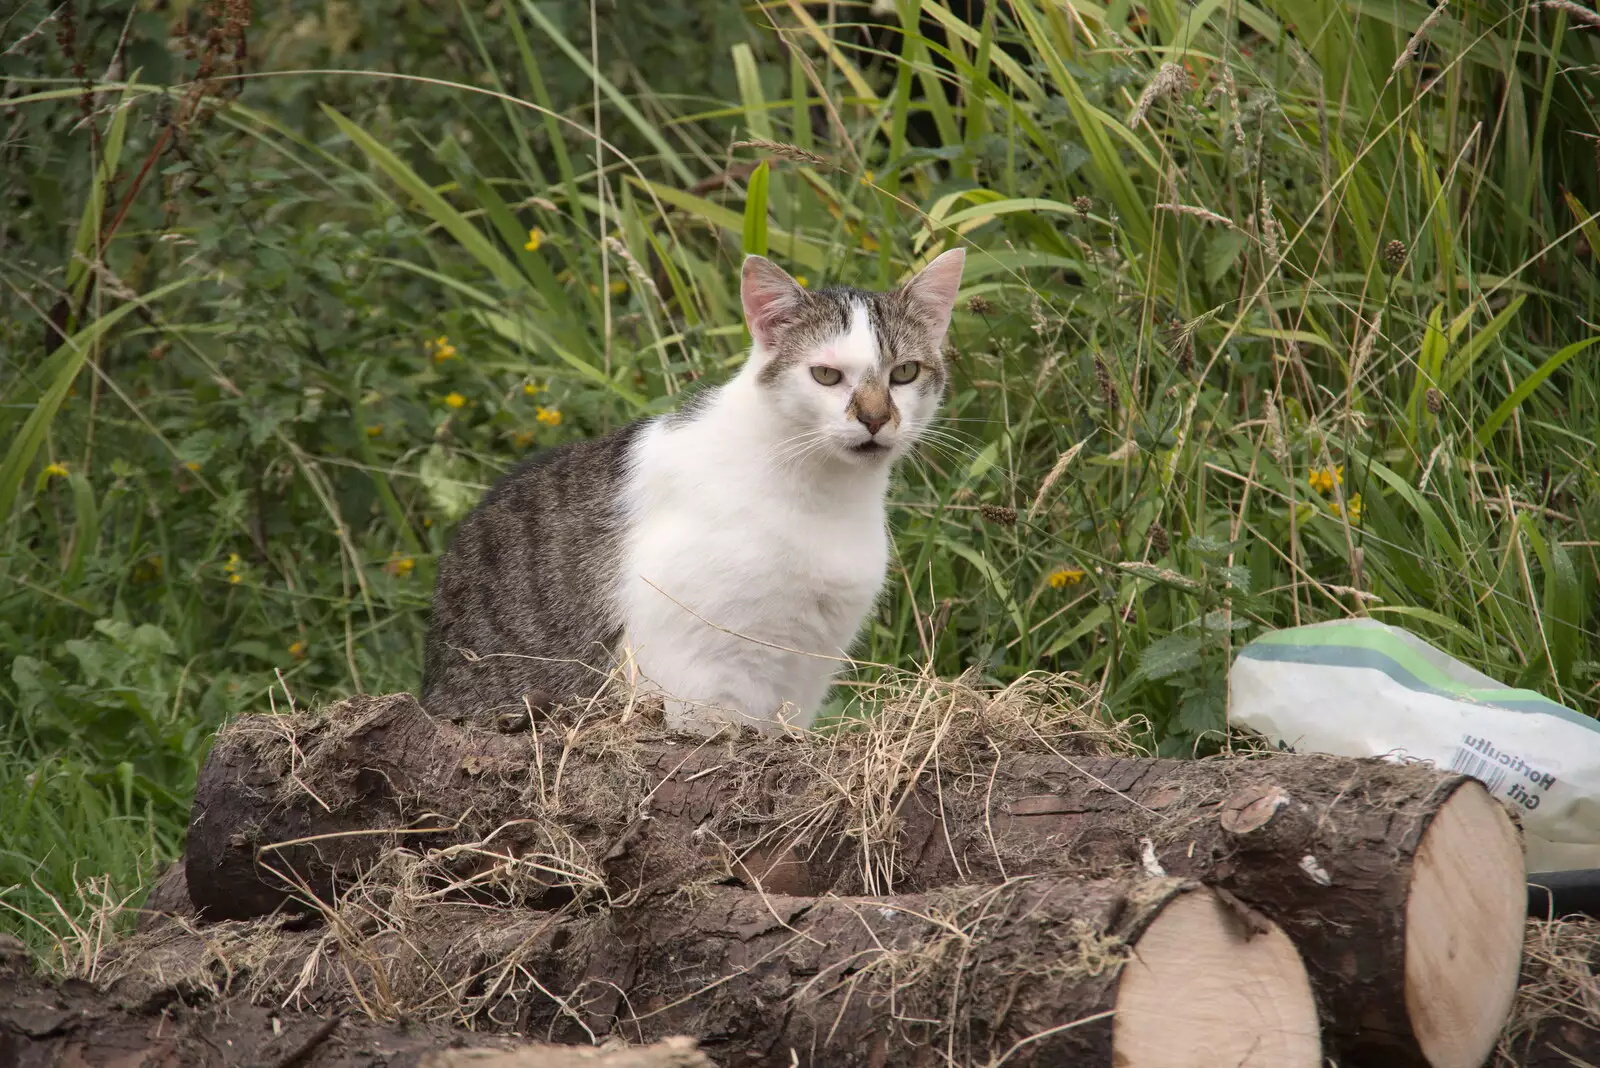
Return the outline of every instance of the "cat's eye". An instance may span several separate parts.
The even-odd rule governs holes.
[[[832,386],[838,384],[842,378],[842,374],[838,369],[825,366],[813,366],[811,370],[811,375],[816,382],[825,386]]]
[[[920,373],[922,366],[918,361],[908,361],[894,367],[891,371],[889,377],[891,383],[899,385],[907,384],[915,380]]]

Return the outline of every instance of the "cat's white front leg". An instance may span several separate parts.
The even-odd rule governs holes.
[[[691,702],[668,698],[665,703],[665,722],[669,730],[710,736],[725,725],[749,726],[764,734],[774,735],[783,733],[785,725],[800,728],[807,727],[815,715],[805,715],[792,704],[786,704],[769,714],[752,714],[733,708],[709,703]]]
[[[640,689],[664,697],[668,729],[712,735],[724,724],[751,726],[765,733],[782,733],[785,724],[801,728],[810,727],[828,683],[815,680],[816,666],[803,662],[812,659],[769,649],[732,636],[702,633],[677,636],[675,641],[657,643],[654,649],[641,643],[629,650]]]

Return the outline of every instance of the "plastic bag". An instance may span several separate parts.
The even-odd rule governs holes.
[[[1270,632],[1242,648],[1230,671],[1230,720],[1294,751],[1420,759],[1474,777],[1521,815],[1530,872],[1600,867],[1600,722],[1527,690],[1508,688],[1405,631],[1368,619],[1338,621]]]

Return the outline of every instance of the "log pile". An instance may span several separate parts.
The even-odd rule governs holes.
[[[357,698],[314,715],[247,717],[220,734],[199,780],[185,866],[162,888],[169,911],[198,915],[147,931],[107,974],[128,992],[159,971],[164,986],[238,993],[320,1011],[446,1020],[563,1043],[652,1042],[690,1034],[713,1063],[746,1065],[1059,1064],[1148,1066],[1391,1065],[1469,1068],[1485,1063],[1511,1010],[1522,952],[1525,892],[1515,825],[1474,780],[1416,765],[1275,754],[1180,762],[1131,757],[1102,729],[1010,714],[1003,701],[954,687],[874,726],[823,742],[735,735],[706,740],[670,736],[646,715],[569,715],[508,734],[431,719],[410,697]]]
[[[88,982],[53,983],[32,976],[20,944],[0,938],[0,1064],[10,1068],[57,1068],[108,1065],[131,1066],[181,1065],[185,1068],[236,1068],[240,1065],[330,1068],[593,1068],[714,1068],[713,1063],[685,1036],[648,1046],[622,1049],[586,1049],[464,1032],[444,1026],[333,1016],[323,1019],[242,1001],[190,1007],[177,1000],[140,1012]]]

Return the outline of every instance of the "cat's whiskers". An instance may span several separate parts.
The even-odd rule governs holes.
[[[919,437],[918,446],[925,446],[931,451],[938,451],[954,459],[977,460],[981,451],[967,441],[949,432],[936,427],[930,427],[925,429]]]
[[[975,450],[964,450],[939,441],[922,439],[918,443],[917,447],[906,454],[906,461],[912,468],[921,472],[930,483],[937,483],[943,477],[932,464],[935,456],[941,456],[955,463],[970,463],[976,459],[978,454]]]
[[[775,467],[784,469],[796,466],[801,459],[827,444],[829,439],[825,429],[812,429],[793,436],[780,442],[768,450]]]
[[[924,428],[923,434],[933,433],[948,438],[959,440],[966,440],[970,443],[974,443],[978,440],[971,435],[964,434],[961,430],[955,428],[950,424],[961,421],[947,417],[943,417],[932,421]]]
[[[907,454],[906,463],[914,469],[920,471],[930,484],[938,483],[940,474],[933,468],[931,458],[919,450]]]
[[[801,446],[822,437],[826,431],[819,428],[812,428],[780,440],[767,448],[770,454],[782,455],[784,451]]]
[[[823,436],[791,454],[778,464],[781,469],[796,470],[808,458],[825,449],[831,442],[827,437]]]

